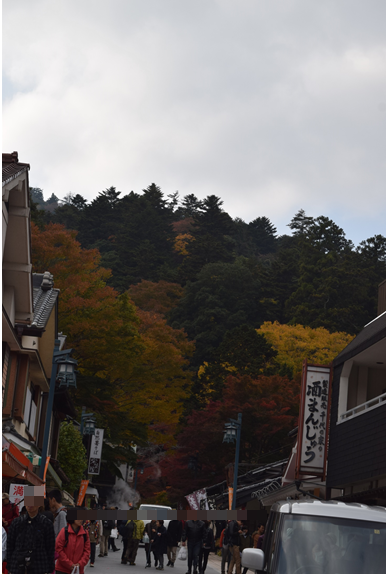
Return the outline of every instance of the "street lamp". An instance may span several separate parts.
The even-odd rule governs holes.
[[[86,435],[95,435],[95,427],[96,419],[93,418],[94,413],[86,413],[86,407],[82,407],[81,420],[80,432],[81,436]]]
[[[59,383],[59,388],[76,387],[76,372],[75,368],[77,365],[77,361],[68,357],[68,358],[59,359],[57,362],[58,368],[57,380]]]
[[[49,391],[46,414],[40,470],[40,478],[44,478],[45,467],[46,463],[53,405],[56,385],[57,381],[59,382],[59,388],[63,388],[76,387],[76,373],[75,366],[77,365],[77,361],[69,357],[73,349],[71,349],[60,351],[60,339],[55,339],[52,363]]]
[[[223,442],[232,443],[236,440],[236,452],[235,457],[234,476],[233,489],[232,506],[232,510],[236,509],[237,484],[238,476],[239,455],[240,449],[241,428],[242,424],[242,414],[238,412],[238,420],[230,419],[229,418],[229,422],[225,424]]]

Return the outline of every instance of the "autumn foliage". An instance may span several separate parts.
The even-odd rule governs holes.
[[[59,317],[59,329],[67,335],[68,347],[73,345],[83,383],[78,386],[76,397],[80,404],[96,409],[104,425],[110,427],[111,435],[120,435],[122,441],[127,444],[132,440],[138,443],[145,434],[138,431],[141,426],[149,430],[148,437],[154,440],[161,440],[170,446],[182,409],[182,403],[190,388],[190,374],[186,369],[188,356],[193,352],[194,344],[188,341],[183,331],[170,328],[161,314],[137,308],[126,293],[120,295],[116,290],[106,284],[111,272],[100,267],[100,255],[97,249],[82,249],[76,238],[76,232],[67,230],[60,224],[50,224],[42,231],[32,223],[32,243],[34,272],[43,272],[48,270],[54,275],[55,287],[60,288]],[[168,299],[178,298],[182,290],[178,286],[162,285],[158,293],[153,293],[154,304],[147,307],[163,311],[171,305]],[[147,301],[154,287],[149,283],[141,288],[147,293]],[[137,288],[134,295],[140,299],[141,289]]]
[[[276,322],[265,322],[257,332],[264,335],[268,341],[278,353],[276,359],[279,365],[288,367],[292,373],[296,374],[301,372],[304,359],[307,359],[309,363],[320,364],[329,364],[349,343],[353,339],[352,335],[341,332],[337,332],[331,333],[323,327],[313,328],[300,325],[283,325]]]

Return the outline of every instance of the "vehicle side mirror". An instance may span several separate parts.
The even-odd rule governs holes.
[[[255,570],[259,571],[263,570],[264,562],[264,553],[261,549],[245,548],[242,553],[242,566],[247,568],[251,570]]]

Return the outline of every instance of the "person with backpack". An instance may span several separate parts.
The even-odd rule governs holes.
[[[51,521],[43,515],[39,513],[39,507],[43,505],[43,490],[41,496],[35,494],[27,495],[26,492],[27,488],[36,489],[40,487],[29,487],[25,486],[25,494],[26,514],[15,519],[10,526],[7,539],[7,568],[10,573],[15,574],[26,571],[30,574],[43,574],[53,572],[55,567],[55,538],[54,527]]]
[[[90,567],[94,567],[96,551],[96,547],[99,541],[99,521],[95,520],[87,520],[84,525],[84,529],[88,532],[90,543]]]
[[[15,518],[19,517],[19,510],[18,506],[10,502],[9,495],[8,493],[2,493],[2,525],[8,533],[9,528]]]
[[[102,520],[101,523],[100,547],[100,554],[97,556],[101,557],[108,556],[108,541],[111,534],[111,530],[116,526],[114,520]]]
[[[67,512],[66,508],[62,505],[62,492],[58,489],[53,489],[48,493],[48,497],[50,509],[53,513],[54,517],[54,525],[55,537],[57,537],[60,532],[67,524]]]
[[[66,527],[61,530],[56,540],[56,550],[58,554],[58,558],[56,564],[56,574],[71,574],[74,568],[78,565],[80,574],[84,574],[84,569],[89,560],[91,547],[89,537],[83,526],[83,520],[77,519],[68,519]]]
[[[131,565],[135,565],[135,560],[137,555],[139,544],[143,537],[145,526],[143,520],[128,520],[126,525],[129,530],[128,543],[126,555],[125,557],[127,562]]]

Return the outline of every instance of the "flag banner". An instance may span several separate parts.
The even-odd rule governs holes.
[[[83,500],[84,500],[88,485],[89,484],[89,480],[82,480],[81,483],[77,500],[77,506],[82,506]]]

